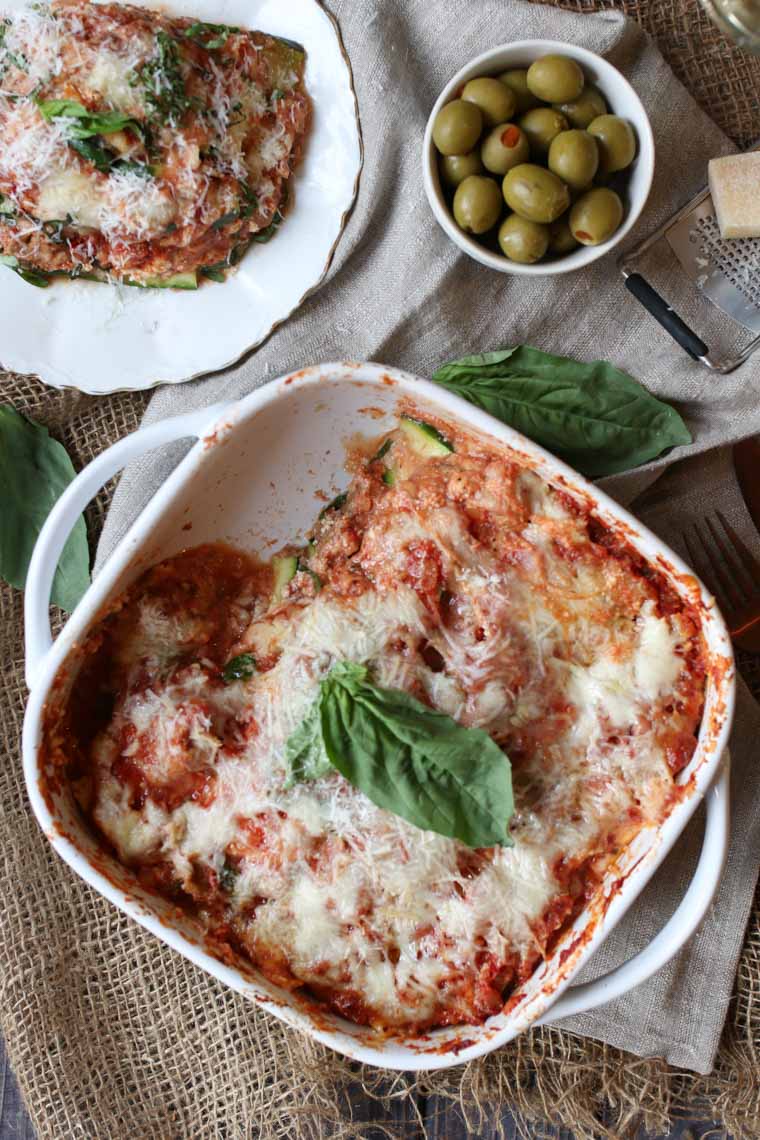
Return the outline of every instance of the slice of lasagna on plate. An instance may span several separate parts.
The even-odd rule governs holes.
[[[138,6],[55,0],[50,6],[39,4],[0,16],[0,253],[2,262],[34,284],[45,286],[53,275],[85,276],[137,285],[194,288],[205,278],[220,282],[253,243],[269,240],[282,220],[290,176],[300,157],[310,120],[310,104],[304,85],[305,54],[300,45],[256,31],[177,18]]]

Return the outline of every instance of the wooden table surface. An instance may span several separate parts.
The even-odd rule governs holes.
[[[419,1099],[416,1105],[419,1117],[411,1104],[404,1102],[398,1105],[398,1116],[392,1124],[383,1114],[383,1129],[373,1126],[373,1102],[367,1100],[361,1105],[357,1097],[356,1107],[358,1120],[365,1122],[364,1140],[387,1140],[389,1128],[405,1140],[461,1140],[476,1135],[468,1130],[460,1115],[448,1103],[437,1098]],[[22,1101],[0,1038],[0,1067],[3,1071],[0,1086],[0,1140],[35,1140],[35,1134]],[[709,1135],[711,1140],[721,1140],[727,1134],[712,1130],[706,1125],[697,1126],[684,1120],[665,1136],[641,1130],[629,1140],[702,1140]],[[477,1134],[479,1140],[522,1140],[509,1110],[505,1108],[502,1118],[502,1130],[494,1128]],[[559,1128],[542,1131],[542,1140],[573,1140],[573,1133]],[[167,1137],[162,1140],[192,1140],[185,1136]],[[419,1123],[420,1117],[424,1122],[424,1132]],[[56,1140],[70,1140],[67,1136]],[[96,1136],[88,1140],[99,1140]]]

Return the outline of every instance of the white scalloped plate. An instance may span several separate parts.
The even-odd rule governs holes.
[[[0,359],[9,371],[35,374],[53,387],[74,387],[91,394],[144,389],[160,383],[177,383],[231,365],[263,341],[273,328],[287,318],[322,280],[355,198],[362,161],[360,129],[350,67],[335,23],[316,0],[181,0],[161,4],[132,0],[142,5],[210,22],[230,24],[281,35],[303,44],[307,51],[306,84],[313,106],[313,120],[304,156],[291,181],[292,199],[285,221],[270,244],[254,245],[225,284],[206,283],[195,292],[147,290],[82,281],[59,280],[42,290],[29,285],[11,272],[0,268]],[[26,6],[23,0],[0,0],[0,9],[13,10]]]

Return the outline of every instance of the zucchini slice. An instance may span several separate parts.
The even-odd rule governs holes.
[[[101,270],[96,270],[92,272],[72,272],[65,274],[73,279],[81,279],[92,280],[104,283],[121,284],[129,287],[142,288],[174,288],[186,290],[194,290],[198,288],[196,271],[176,274],[165,278],[157,277],[151,277],[140,280],[125,278],[118,279]]]
[[[400,429],[415,452],[424,458],[428,458],[445,456],[453,452],[454,448],[436,428],[429,424],[403,415],[400,419]]]
[[[275,556],[272,563],[274,576],[273,587],[273,601],[278,602],[282,599],[286,586],[296,574],[298,567],[298,558],[294,555]]]
[[[314,584],[316,594],[320,592],[323,584],[321,579],[317,573],[313,570],[299,558],[297,561],[297,572],[303,573],[309,576]]]
[[[368,463],[372,463],[384,457],[388,452],[392,446],[393,440],[388,437],[383,443],[376,452],[370,459]]]
[[[129,285],[146,288],[173,288],[187,290],[193,290],[197,289],[197,275],[195,271],[180,273],[164,278],[158,277],[150,277],[140,281],[127,280],[124,283]]]

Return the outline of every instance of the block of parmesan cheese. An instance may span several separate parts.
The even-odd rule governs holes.
[[[726,239],[737,238],[760,237],[760,151],[710,159],[708,170],[709,186],[722,237]]]

